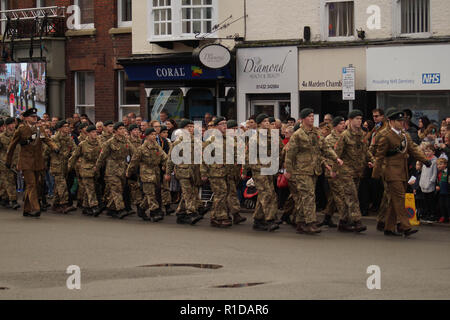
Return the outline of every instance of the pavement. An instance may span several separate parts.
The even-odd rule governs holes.
[[[158,223],[145,222],[134,216],[122,220],[112,219],[103,214],[97,218],[83,216],[79,210],[66,215],[46,212],[39,219],[22,217],[21,211],[0,209],[0,299],[151,299],[180,300],[199,299],[252,300],[343,299],[447,299],[450,295],[450,230],[442,227],[419,226],[420,232],[408,238],[390,238],[375,230],[375,220],[371,217],[363,219],[369,230],[362,234],[348,234],[325,228],[321,234],[312,236],[296,234],[294,228],[286,224],[273,233],[252,230],[251,214],[243,213],[249,219],[243,224],[227,229],[210,228],[208,216],[195,226],[177,225],[173,215]],[[68,290],[67,281],[70,276],[66,271],[70,265],[79,266],[81,289]],[[368,267],[374,265],[380,268],[380,289],[368,290],[367,283],[369,276]]]

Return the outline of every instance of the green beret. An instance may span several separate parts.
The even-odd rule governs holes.
[[[306,109],[302,109],[300,113],[300,118],[303,119],[307,117],[312,113],[314,113],[314,110],[310,108],[304,108]]]
[[[160,131],[160,132],[167,131],[168,131],[168,128],[166,126],[162,125]]]
[[[264,114],[259,114],[256,118],[256,123],[259,124],[265,120],[266,118],[270,118],[269,117],[268,115],[263,113]]]
[[[113,125],[114,124],[112,120],[108,120],[103,123],[103,124],[105,127],[109,125]]]
[[[88,123],[84,122],[80,124],[78,128],[81,130],[84,128],[88,127],[90,125]]]
[[[8,125],[14,123],[15,123],[15,118],[10,117],[8,118],[4,121],[5,124]]]
[[[113,129],[116,130],[117,130],[121,127],[125,127],[124,123],[122,122],[118,122],[114,124]]]
[[[345,120],[342,116],[335,116],[337,117],[333,118],[332,123],[333,127],[335,127],[339,125],[342,121],[346,121]]]
[[[192,124],[194,123],[191,120],[187,119],[183,119],[180,121],[179,128],[185,128],[187,125]]]
[[[299,129],[301,124],[297,122],[294,126],[294,132],[298,130]]]
[[[404,120],[405,118],[405,114],[403,111],[395,109],[396,108],[391,108],[387,110],[386,115],[389,120]]]
[[[269,123],[277,122],[275,121],[277,120],[273,117],[269,117]]]
[[[220,116],[216,118],[213,123],[214,123],[215,126],[217,126],[220,122],[225,121],[226,121],[226,118],[222,116]]]
[[[55,124],[55,129],[59,129],[63,127],[63,126],[67,124],[68,123],[64,120],[60,120],[62,121],[58,121],[56,125]],[[81,130],[81,126],[80,124],[80,128]]]
[[[92,131],[96,130],[96,126],[94,125],[89,125],[86,130],[88,133]]]
[[[132,124],[128,126],[128,131],[130,132],[134,130],[134,129],[138,129],[139,128],[137,124]]]
[[[361,116],[362,118],[363,114],[362,111],[361,111],[357,109],[350,111],[348,115],[348,118],[351,119],[355,118],[359,116]]]
[[[146,128],[145,135],[146,136],[147,136],[154,132],[155,132],[157,131],[153,128],[148,128],[147,130]]]
[[[236,120],[228,120],[227,123],[227,128],[233,128],[238,127],[238,124]]]

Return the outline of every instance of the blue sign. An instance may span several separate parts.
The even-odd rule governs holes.
[[[441,82],[440,73],[431,73],[425,74],[426,73],[422,74],[422,83],[425,84],[438,84]]]
[[[135,64],[137,65],[128,65],[124,67],[130,81],[165,81],[188,80],[206,80],[227,79],[232,79],[229,68],[212,69],[190,64],[168,65]]]

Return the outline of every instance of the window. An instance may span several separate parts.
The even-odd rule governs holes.
[[[401,21],[400,32],[402,34],[430,33],[430,0],[399,0],[400,7],[400,13],[401,17],[399,20]]]
[[[74,4],[79,6],[80,10],[80,19],[81,29],[93,29],[94,27],[94,0],[74,0]]]
[[[159,115],[162,110],[166,110],[169,114],[170,118],[175,119],[180,119],[185,117],[184,97],[182,92],[180,89],[170,88],[165,88],[163,89],[152,89],[150,96],[148,100],[148,112],[150,120],[159,120]]]
[[[218,0],[149,0],[151,13],[149,14],[150,20],[149,27],[150,41],[187,40],[195,39],[197,33],[205,37],[214,37],[213,27],[217,22],[217,4]]]
[[[36,7],[40,8],[45,7],[50,7],[55,6],[55,0],[37,0]]]
[[[7,4],[7,0],[1,0],[0,5],[0,10],[3,11],[8,9]],[[2,22],[1,23],[1,34],[3,35],[5,31],[6,23],[6,21]],[[6,15],[2,14],[1,18],[6,19]]]
[[[118,84],[119,92],[119,120],[122,120],[123,116],[129,114],[127,113],[133,112],[140,115],[140,89],[139,85],[129,81],[127,74],[123,71],[119,71],[118,76],[119,86]]]
[[[326,6],[327,6],[328,23],[327,22],[328,30],[328,38],[346,38],[354,36],[354,1],[348,1],[346,2],[328,2]]]
[[[132,0],[118,0],[118,26],[121,27],[130,27],[132,22]]]
[[[75,109],[77,113],[83,114],[83,113],[87,114],[90,120],[93,121],[95,120],[95,77],[94,72],[75,72]]]

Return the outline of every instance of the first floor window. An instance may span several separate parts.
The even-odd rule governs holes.
[[[85,29],[88,28],[94,28],[94,0],[75,0],[74,4],[79,6],[80,10],[80,21],[81,27]]]
[[[55,6],[55,0],[37,0],[37,7],[50,7]]]
[[[349,37],[354,35],[354,1],[349,1],[347,2],[330,2],[327,4],[328,8],[328,37]]]
[[[87,114],[87,115],[91,121],[95,121],[95,77],[94,72],[75,72],[75,109],[77,113],[82,114]]]
[[[123,71],[119,71],[118,76],[119,85],[118,83],[119,93],[119,120],[122,120],[124,116],[132,112],[136,114],[140,114],[140,89],[139,85],[128,80],[127,74]]]
[[[163,36],[172,35],[172,15],[171,0],[153,0],[153,28],[155,36]]]
[[[212,0],[182,0],[182,33],[187,34],[192,34],[207,33],[211,32],[212,28],[212,13],[213,9],[212,4]]]
[[[132,16],[132,0],[118,0],[118,26],[120,27],[131,26]]]
[[[430,0],[400,0],[401,10],[401,34],[425,33],[430,32]]]

